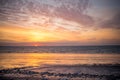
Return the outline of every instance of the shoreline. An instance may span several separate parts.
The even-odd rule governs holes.
[[[10,69],[6,69],[0,70],[0,79],[5,80],[94,80],[92,79],[99,80],[115,80],[120,79],[120,64],[114,64],[116,65],[111,64],[113,65],[108,64],[102,65],[103,64],[99,65],[46,65],[35,67],[30,67],[32,66],[27,67],[15,68]]]

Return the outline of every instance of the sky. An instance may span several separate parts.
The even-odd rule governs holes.
[[[120,36],[119,38],[120,30],[120,0],[0,0],[0,45],[3,46],[69,46],[90,45],[120,45]]]

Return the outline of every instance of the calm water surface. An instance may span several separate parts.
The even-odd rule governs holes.
[[[80,53],[82,54],[70,53],[63,53],[65,54],[61,53],[0,53],[0,69],[9,68],[19,67],[34,66],[40,66],[46,64],[50,64],[55,65],[53,64],[65,65],[63,64],[68,65],[84,64],[120,64],[120,54],[92,54],[88,53],[90,54],[84,53],[86,54],[82,53],[84,54]]]

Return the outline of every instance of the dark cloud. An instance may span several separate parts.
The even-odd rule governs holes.
[[[103,10],[103,12],[97,14],[100,14],[104,16],[106,17],[105,18],[108,18],[104,20],[104,18],[104,17],[101,17],[102,20],[97,22],[101,23],[97,25],[99,29],[100,28],[112,28],[119,29],[120,27],[120,0],[100,0],[98,1],[94,0],[92,0],[97,2],[95,2],[95,6],[96,6]]]
[[[103,0],[107,3],[105,4],[111,8],[119,8],[120,6],[120,0]]]
[[[96,6],[104,7],[105,8],[119,8],[120,6],[120,0],[90,0],[94,2]]]
[[[102,22],[100,26],[106,28],[115,28],[120,29],[120,12],[119,12],[116,14],[110,19],[103,22]]]

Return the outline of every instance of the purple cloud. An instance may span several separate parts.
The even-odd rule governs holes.
[[[29,20],[30,17],[36,15],[42,15],[50,17],[56,17],[61,18],[67,20],[73,21],[83,25],[90,25],[94,22],[93,21],[92,17],[88,16],[85,12],[89,5],[89,0],[74,0],[76,1],[70,0],[39,0],[41,1],[37,0],[32,1],[34,0],[0,0],[0,18],[1,18],[0,20],[3,21],[5,20],[11,22],[16,23],[23,22]]]

